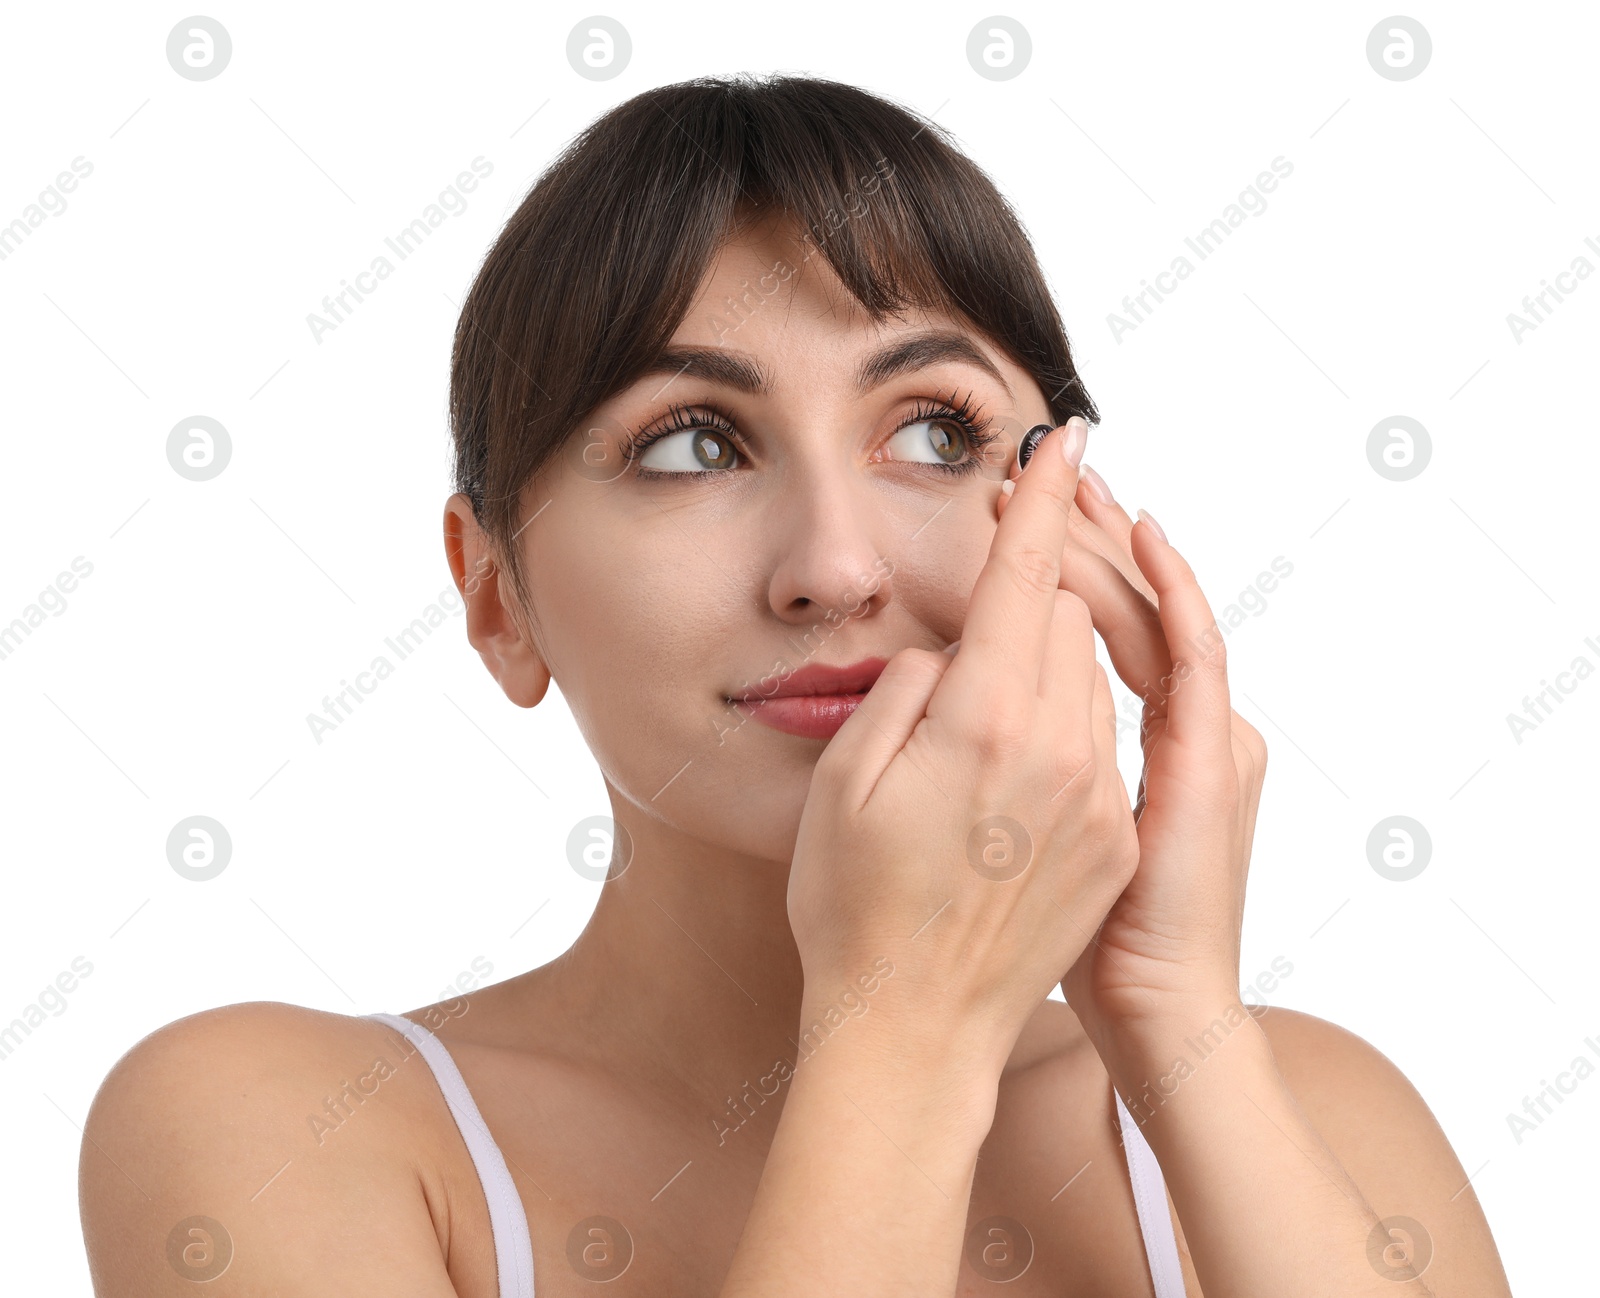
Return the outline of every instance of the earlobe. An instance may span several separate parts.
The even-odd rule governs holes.
[[[544,697],[552,676],[530,636],[508,606],[514,594],[504,585],[488,539],[475,518],[469,497],[458,491],[447,501],[443,520],[446,555],[455,584],[464,601],[468,640],[506,695],[516,705],[527,708],[535,707]]]
[[[492,674],[501,686],[508,699],[519,707],[532,708],[542,701],[552,678],[541,658],[534,651],[525,648],[511,659],[503,658],[492,662],[487,654],[482,655]]]
[[[480,655],[509,700],[522,708],[533,708],[544,698],[552,678],[550,671],[534,641],[531,627],[523,627],[521,618],[514,617],[506,602],[515,598],[507,583],[503,585],[495,568],[493,594],[506,630],[495,636],[489,646],[479,648]]]

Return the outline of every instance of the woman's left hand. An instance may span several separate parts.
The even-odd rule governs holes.
[[[1247,872],[1267,752],[1262,735],[1231,708],[1224,639],[1190,566],[1145,514],[1138,526],[1116,502],[1098,499],[1090,469],[1080,483],[1059,583],[1085,600],[1121,680],[1144,699],[1141,739],[1144,767],[1133,812],[1141,851],[1135,875],[1061,985],[1066,998],[1106,1062],[1161,1055],[1174,1040],[1239,1004],[1239,944]]]

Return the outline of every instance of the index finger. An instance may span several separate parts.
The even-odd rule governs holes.
[[[1087,422],[1079,415],[1039,440],[996,529],[987,560],[974,585],[961,634],[960,650],[933,697],[966,697],[974,682],[981,682],[983,704],[1016,718],[1037,707],[1041,670],[1059,588],[1060,568],[1087,430]],[[1089,659],[1093,654],[1092,639],[1079,650]]]
[[[1079,596],[1088,605],[1094,626],[1103,638],[1120,679],[1143,698],[1155,682],[1170,673],[1172,667],[1153,589],[1127,550],[1083,512],[1081,503],[1069,520],[1069,543],[1062,552],[1061,587]],[[1010,500],[1003,494],[995,504],[1002,519]],[[1098,504],[1090,494],[1080,488],[1079,497]],[[1080,467],[1080,487],[1083,473],[1092,472],[1086,464]],[[1109,510],[1112,506],[1098,505],[1098,509]]]

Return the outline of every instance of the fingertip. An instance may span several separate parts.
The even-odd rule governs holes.
[[[1141,506],[1137,511],[1137,519],[1145,522],[1158,538],[1165,544],[1170,545],[1165,531],[1153,516]]]
[[[1173,560],[1181,560],[1182,556],[1167,542],[1158,525],[1140,509],[1131,527],[1126,548],[1136,567],[1157,594],[1157,603],[1170,587],[1174,578]],[[1147,527],[1139,527],[1141,521],[1148,523]]]
[[[999,491],[995,498],[995,515],[997,524],[1003,517],[1006,508],[1014,493],[1016,485],[1012,479],[1001,482]]]
[[[1081,462],[1086,448],[1088,429],[1087,420],[1080,415],[1075,415],[1065,423],[1061,437],[1061,450],[1075,477],[1079,474]]]
[[[1088,494],[1100,504],[1110,505],[1115,502],[1108,485],[1103,478],[1092,466],[1085,463],[1080,466],[1080,479],[1087,486]]]

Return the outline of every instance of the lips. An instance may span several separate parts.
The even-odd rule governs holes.
[[[732,701],[753,701],[790,697],[804,697],[822,695],[862,695],[870,690],[887,664],[887,659],[872,657],[847,666],[833,667],[813,664],[796,670],[781,681],[775,681],[772,674],[765,678],[768,688],[758,685],[731,696]]]
[[[766,692],[757,686],[729,699],[741,713],[772,729],[803,738],[827,741],[839,730],[859,706],[888,663],[886,659],[877,656],[845,667],[808,666],[792,673],[780,681],[765,677]]]

